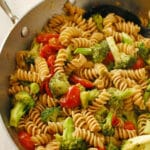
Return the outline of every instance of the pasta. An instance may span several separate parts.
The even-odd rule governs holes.
[[[71,146],[75,149],[81,149],[82,143],[86,146],[85,150],[107,149],[111,144],[119,150],[124,143],[124,141],[136,136],[148,134],[150,133],[148,126],[150,119],[149,115],[150,107],[150,75],[149,70],[150,66],[149,62],[150,54],[150,38],[143,37],[140,33],[140,27],[132,22],[128,22],[120,16],[114,13],[110,13],[103,17],[99,14],[102,19],[100,25],[96,21],[93,15],[86,19],[84,15],[87,11],[66,1],[64,5],[64,13],[60,14],[56,14],[50,18],[41,31],[33,40],[32,47],[28,50],[21,50],[16,53],[16,67],[14,72],[10,75],[8,93],[12,102],[10,114],[10,126],[14,127],[17,132],[24,132],[30,135],[30,139],[36,150],[64,150],[62,146],[69,150]],[[16,114],[12,116],[17,105],[19,108],[19,118]],[[36,55],[33,55],[33,50],[35,46]],[[142,51],[146,52],[146,56],[140,53]],[[143,24],[147,23],[143,19]],[[22,108],[24,112],[20,112]]]

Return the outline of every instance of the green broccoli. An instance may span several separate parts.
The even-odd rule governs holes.
[[[74,125],[73,120],[71,117],[67,117],[69,118],[66,118],[63,124],[63,130],[64,128],[63,132],[62,139],[60,138],[61,141],[60,150],[87,150],[87,144],[82,139],[73,137],[73,133],[75,129]]]
[[[79,54],[80,53],[86,56],[91,56],[93,60],[95,63],[99,63],[103,61],[106,57],[109,51],[110,51],[109,48],[109,47],[106,40],[103,40],[103,41],[98,44],[98,43],[93,46],[89,48],[77,48],[74,52],[75,54]]]
[[[105,122],[105,118],[106,118],[109,110],[104,106],[101,106],[99,110],[97,111],[96,112],[94,116],[99,123],[100,124],[104,123]]]
[[[93,60],[95,63],[99,63],[103,61],[106,57],[108,53],[110,50],[109,46],[106,40],[102,41],[101,43],[97,44],[95,44],[92,48],[93,56]]]
[[[146,64],[150,65],[150,48],[145,47],[144,43],[139,43],[138,50],[139,48],[138,53],[138,55],[144,60]]]
[[[109,88],[108,91],[111,95],[111,97],[108,103],[110,106],[117,110],[118,108],[122,108],[123,104],[123,100],[128,98],[133,95],[136,91],[136,89],[134,88],[128,88],[123,91],[120,90],[116,88],[111,87],[113,88]]]
[[[60,114],[61,112],[60,111],[60,107],[52,107],[44,109],[41,113],[41,120],[44,122],[53,121],[51,122],[56,122],[57,118]]]
[[[99,95],[99,91],[97,89],[93,89],[93,90],[86,91],[82,91],[80,94],[80,96],[81,104],[83,108],[87,108],[89,103],[93,100]]]
[[[122,35],[122,42],[128,44],[133,44],[134,42],[134,41],[128,34],[123,32]]]
[[[137,58],[134,56],[128,55],[123,52],[119,52],[119,50],[117,46],[113,37],[107,37],[106,39],[108,43],[110,49],[114,58],[115,62],[115,68],[120,69],[118,68],[123,69],[128,68],[132,66],[133,66],[133,65],[136,61]]]
[[[34,40],[31,47],[31,50],[29,50],[28,55],[26,59],[26,63],[29,64],[34,64],[34,60],[38,55],[39,57],[39,54],[40,44],[38,43]]]
[[[100,32],[103,28],[103,19],[101,15],[99,14],[94,14],[92,17],[92,18],[96,24],[96,25]]]
[[[150,96],[150,85],[149,83],[144,93],[144,101],[145,103],[149,100]]]
[[[35,83],[31,83],[30,85],[30,89],[31,93],[36,94],[40,91],[40,87],[39,84],[34,82]]]
[[[10,114],[10,126],[12,126],[17,127],[18,123],[22,116],[26,113],[34,106],[35,102],[31,96],[30,96],[28,92],[24,91],[21,91],[17,93],[17,95],[16,93],[14,97],[15,99],[15,103],[13,108],[11,109]]]
[[[49,88],[50,88],[52,93],[54,97],[57,97],[62,95],[66,93],[68,90],[70,86],[70,84],[68,80],[66,75],[64,74],[66,73],[56,72],[51,79],[49,83]]]
[[[111,111],[109,111],[105,119],[105,121],[102,125],[102,133],[107,136],[112,136],[114,133],[114,129],[112,125],[112,121],[113,115],[114,113]]]
[[[111,142],[108,142],[110,143],[106,146],[106,150],[119,150],[119,149],[116,145]]]

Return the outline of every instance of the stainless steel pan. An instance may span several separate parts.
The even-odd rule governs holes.
[[[13,142],[14,146],[16,143],[16,148],[19,147],[21,148],[18,142],[16,136],[15,131],[14,129],[9,127],[8,118],[9,120],[9,100],[7,92],[8,86],[8,78],[10,74],[14,71],[15,63],[15,55],[16,51],[20,50],[25,49],[29,46],[32,39],[35,35],[35,34],[41,30],[43,26],[52,15],[57,14],[62,12],[62,10],[63,6],[66,1],[67,0],[45,0],[36,7],[26,14],[21,20],[17,22],[7,38],[6,42],[3,46],[2,51],[0,57],[0,114],[2,118],[1,126],[4,126],[4,131],[5,129],[9,136],[10,135],[6,141],[13,139],[14,143]],[[112,4],[116,5],[116,4],[131,11],[135,13],[141,12],[145,13],[146,12],[150,9],[150,4],[149,0],[97,0],[75,0],[75,4],[81,7],[85,7],[99,4]],[[28,30],[27,34],[23,35],[22,33],[22,29]],[[6,144],[6,148],[4,149],[7,149],[7,141]],[[0,138],[2,137],[0,134]]]

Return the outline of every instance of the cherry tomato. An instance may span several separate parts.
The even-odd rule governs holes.
[[[103,63],[106,65],[111,64],[109,63],[114,62],[114,58],[110,50],[107,54],[106,58],[103,60]]]
[[[51,98],[52,96],[52,94],[49,87],[49,82],[51,77],[47,78],[41,83],[40,90],[41,94],[42,93],[46,92]]]
[[[39,43],[47,44],[51,38],[58,38],[59,36],[59,34],[45,33],[41,33],[43,34],[39,34],[36,38],[36,41]]]
[[[50,68],[50,74],[52,74],[53,76],[54,72],[54,67],[56,56],[57,55],[50,55],[47,60],[48,67]]]
[[[97,150],[106,150],[105,147],[100,148],[102,147],[97,147]]]
[[[31,135],[24,131],[21,131],[18,133],[18,137],[19,141],[23,147],[27,150],[34,150],[35,148],[35,146],[31,139]]]
[[[46,59],[51,55],[57,54],[56,53],[56,51],[55,51],[47,44],[43,46],[40,51],[40,56]]]
[[[62,98],[60,101],[60,105],[63,107],[70,108],[74,108],[80,105],[81,101],[80,100],[80,90],[78,86],[76,85],[74,85],[70,87],[66,95],[63,97]]]
[[[135,126],[132,122],[128,121],[127,120],[124,124],[124,129],[131,130],[135,130]]]
[[[119,125],[120,123],[120,119],[116,116],[114,115],[112,119],[112,126],[115,127]]]
[[[73,75],[70,77],[70,81],[74,83],[79,83],[85,87],[88,88],[93,88],[94,86],[92,82],[88,80],[84,79],[81,78],[75,75]]]
[[[48,42],[52,49],[55,49],[53,50],[57,51],[62,48],[63,48],[63,47],[60,42],[58,38],[52,38],[48,41],[50,42]]]
[[[139,69],[144,67],[145,65],[144,60],[143,59],[139,57],[136,61],[134,65],[133,64],[132,69]]]

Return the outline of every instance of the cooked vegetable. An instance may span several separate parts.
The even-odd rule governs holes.
[[[108,103],[109,103],[110,106],[116,110],[116,109],[121,108],[122,108],[123,104],[123,100],[128,98],[132,96],[136,91],[136,89],[134,88],[128,88],[123,91],[120,90],[115,88],[109,88],[108,91],[111,95],[111,97]]]
[[[111,112],[108,112],[107,116],[104,123],[102,125],[102,133],[107,136],[112,136],[114,133],[114,129],[112,125],[113,113],[114,115],[114,113],[110,111]]]
[[[10,126],[12,126],[17,127],[18,125],[18,123],[22,116],[24,115],[34,106],[35,102],[31,96],[30,96],[28,92],[24,91],[20,91],[22,92],[17,92],[19,93],[15,94],[14,98],[15,97],[16,102],[10,112]]]
[[[41,120],[44,122],[53,121],[51,122],[56,122],[57,118],[60,114],[61,112],[60,111],[60,107],[52,107],[44,109],[41,113]]]
[[[93,90],[86,91],[82,91],[80,94],[81,104],[83,108],[87,108],[90,102],[94,100],[99,94],[99,91],[97,89],[93,89]]]
[[[82,139],[73,137],[73,133],[75,129],[74,124],[72,118],[68,117],[69,118],[66,118],[63,124],[63,129],[64,127],[62,138],[60,149],[61,150],[87,150],[87,144]]]
[[[134,42],[132,38],[126,33],[123,32],[122,35],[122,42],[128,44],[133,44]]]
[[[136,57],[129,55],[128,55],[123,52],[119,52],[119,50],[117,46],[113,37],[107,37],[106,39],[108,43],[110,49],[114,58],[115,64],[115,68],[119,69],[120,68],[124,69],[127,68],[131,67],[135,62],[136,61]]]
[[[145,47],[144,43],[140,43],[138,47],[139,48],[138,53],[138,54],[143,60],[146,64],[150,65],[150,48]]]
[[[56,72],[50,80],[49,84],[49,88],[50,88],[52,93],[54,97],[57,97],[62,95],[66,93],[67,93],[68,90],[70,86],[70,83],[69,83],[66,75],[65,74],[60,72]]]
[[[71,86],[65,96],[61,98],[60,103],[61,106],[67,108],[74,108],[80,105],[81,104],[80,97],[80,88],[76,85],[72,85],[74,86]]]
[[[40,91],[40,87],[38,83],[31,83],[30,86],[31,93],[36,94]]]
[[[100,14],[96,14],[92,16],[93,19],[97,26],[97,27],[99,30],[100,32],[103,28],[103,19],[101,15]]]

